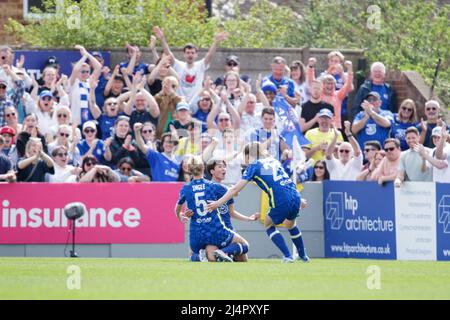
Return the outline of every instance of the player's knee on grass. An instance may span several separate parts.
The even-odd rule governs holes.
[[[210,245],[208,245],[205,250],[206,251],[206,255],[209,262],[215,262],[216,260],[215,256],[214,255],[214,251],[218,249],[218,247]]]
[[[239,243],[247,246],[247,247],[249,251],[249,244],[246,239],[245,240],[242,236],[238,235],[234,235],[232,242],[235,243]]]

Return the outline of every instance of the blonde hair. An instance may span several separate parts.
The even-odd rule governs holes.
[[[33,145],[40,145],[42,149],[42,141],[38,138],[32,137],[31,136],[26,144],[25,149],[25,153],[26,157],[30,157],[30,150]]]
[[[189,159],[187,160],[189,173],[193,175],[195,177],[197,177],[204,174],[203,173],[205,168],[202,158],[199,156],[189,156]]]
[[[328,60],[332,59],[331,58],[336,56],[337,57],[340,59],[341,63],[344,62],[345,57],[344,56],[340,51],[334,50],[336,51],[331,51],[327,56]]]
[[[336,84],[336,80],[332,75],[329,74],[325,75],[319,79],[323,82],[321,83],[328,82],[332,82]]]
[[[173,76],[168,76],[164,78],[163,83],[163,84],[168,82],[169,80],[170,82],[170,83],[176,86],[177,89],[179,85],[179,82],[177,78]]]
[[[238,73],[234,71],[229,71],[225,74],[224,79],[224,86],[226,86],[226,79],[227,81],[228,77],[233,76],[237,79],[237,88],[241,87],[240,86],[240,77]]]
[[[413,112],[412,112],[410,117],[408,120],[408,121],[413,122],[417,122],[417,110],[415,102],[411,99],[405,99],[401,104],[399,108],[401,112],[401,108],[407,105],[409,105],[413,108]]]
[[[71,123],[72,119],[72,113],[70,108],[66,106],[58,106],[57,110],[56,111],[56,116],[60,113],[64,112],[64,113],[68,114],[67,120],[68,118],[68,123]]]

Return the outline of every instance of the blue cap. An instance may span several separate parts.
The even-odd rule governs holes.
[[[176,107],[176,111],[185,110],[190,110],[190,108],[188,104],[186,102],[182,101],[178,103]]]
[[[277,88],[275,84],[269,80],[267,80],[263,82],[261,88],[263,92],[267,92],[268,91],[272,92],[276,94],[277,92]]]
[[[328,109],[324,108],[319,111],[319,117],[325,116],[331,119],[333,118],[333,113]]]
[[[93,53],[92,51],[92,56],[97,57],[101,57],[99,58],[103,59],[102,53],[98,51],[94,51]]]
[[[53,98],[53,95],[51,91],[47,90],[44,90],[40,93],[39,98],[42,99],[45,97],[48,97]]]

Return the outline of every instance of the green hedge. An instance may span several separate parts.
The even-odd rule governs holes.
[[[414,70],[420,73],[430,85],[434,74],[434,69],[439,57],[443,60],[436,92],[448,107],[450,98],[449,70],[450,52],[450,30],[449,26],[450,4],[439,5],[436,0],[385,0],[373,1],[311,0],[300,3],[293,1],[297,14],[291,8],[273,5],[266,0],[256,1],[248,14],[243,15],[236,6],[236,18],[225,21],[208,19],[203,0],[124,0],[63,0],[65,6],[55,15],[24,25],[9,18],[6,29],[27,44],[46,47],[70,47],[79,43],[87,47],[123,47],[126,41],[143,46],[147,45],[153,25],[159,25],[164,30],[171,46],[181,46],[190,41],[201,47],[207,47],[212,43],[213,35],[217,30],[228,30],[231,35],[223,47],[261,48],[292,47],[343,48],[364,49],[369,62],[378,60],[384,62],[389,69]],[[46,5],[49,11],[55,11],[54,0],[47,0]],[[101,2],[108,4],[108,10],[101,10]]]

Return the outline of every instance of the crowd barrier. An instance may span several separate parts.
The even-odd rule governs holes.
[[[62,209],[68,202],[82,201],[88,209],[88,214],[77,221],[77,241],[83,256],[110,257],[186,257],[188,250],[188,226],[180,224],[172,211],[182,183],[100,184],[81,184],[17,183],[13,184],[0,184],[1,219],[0,224],[0,255],[21,256],[61,256],[61,250],[68,239],[70,224],[65,217]],[[337,182],[328,181],[321,183],[306,183],[301,195],[308,200],[308,206],[298,220],[308,250],[312,257],[420,260],[450,260],[450,184],[426,183],[406,183],[400,188],[394,188],[391,182],[380,188],[376,182]],[[253,223],[234,221],[235,229],[251,243],[251,258],[280,257],[276,247],[268,240],[263,227],[258,221]],[[251,184],[236,198],[236,209],[246,214],[251,214],[261,209],[260,189]],[[290,236],[283,230],[286,240]]]
[[[450,260],[450,184],[408,182],[399,188],[394,188],[392,182],[382,187],[374,182],[334,182],[328,181],[323,184],[324,216],[325,257],[412,260]]]
[[[182,183],[167,184],[163,183],[133,184],[108,183],[86,184],[16,183],[16,184],[0,184],[0,199],[2,216],[0,223],[0,244],[58,244],[65,243],[70,224],[62,211],[65,205],[72,202],[81,202],[86,205],[88,213],[76,221],[76,243],[85,244],[120,243],[128,244],[133,243],[184,243],[184,227],[179,222],[174,213],[174,204],[182,187]]]

